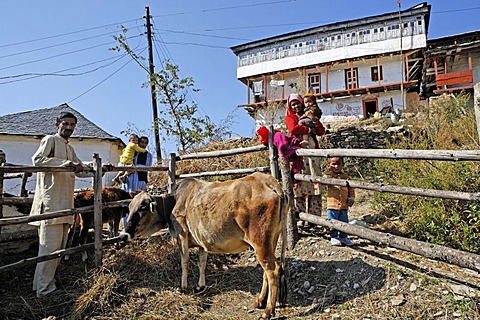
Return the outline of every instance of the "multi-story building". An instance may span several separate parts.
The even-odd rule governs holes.
[[[407,110],[417,107],[419,99],[418,91],[422,76],[423,62],[423,53],[426,46],[430,12],[430,5],[422,3],[406,10],[320,26],[255,41],[230,48],[238,56],[237,69],[237,78],[247,86],[247,103],[242,105],[256,121],[258,125],[268,122],[278,123],[283,115],[283,111],[278,112],[272,117],[271,109],[282,104],[291,92],[303,93],[308,92],[314,93],[323,112],[322,122],[328,122],[351,117],[361,119],[370,117],[377,111],[390,109]]]

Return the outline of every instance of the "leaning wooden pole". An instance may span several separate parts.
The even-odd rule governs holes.
[[[175,170],[176,166],[176,154],[174,153],[170,153],[170,158],[168,170],[168,176],[167,193],[169,194],[173,194],[175,190],[176,178]]]
[[[102,264],[102,255],[103,251],[102,244],[102,233],[103,229],[102,212],[102,166],[101,159],[96,152],[93,157],[94,159],[94,179],[93,183],[94,195],[94,228],[95,232],[94,236],[95,250],[94,249],[96,267],[100,267]]]
[[[280,180],[280,173],[278,163],[278,151],[273,142],[274,134],[275,133],[273,125],[269,125],[269,135],[268,140],[269,154],[270,168],[271,174],[275,179]]]
[[[283,191],[287,197],[288,201],[287,201],[289,208],[287,215],[287,233],[286,240],[287,250],[293,250],[298,240],[298,231],[295,216],[294,198],[293,189],[293,183],[290,171],[290,165],[288,160],[281,156],[279,156],[280,161],[279,165],[282,176]]]
[[[480,271],[480,256],[475,254],[459,250],[415,240],[373,230],[363,227],[355,225],[351,225],[337,220],[329,220],[310,214],[304,213],[300,213],[300,219],[329,228],[331,228],[385,245],[424,256],[428,258],[446,262],[452,264],[471,269],[471,270]]]

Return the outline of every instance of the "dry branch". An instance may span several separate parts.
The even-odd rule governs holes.
[[[9,225],[25,223],[66,216],[75,214],[76,213],[86,213],[93,212],[95,206],[91,205],[93,206],[89,206],[73,209],[67,209],[39,215],[31,216],[20,216],[5,218],[0,219],[0,226],[5,225]],[[128,206],[128,203],[132,200],[123,200],[119,201],[102,203],[102,208],[114,208],[120,206]]]
[[[296,174],[294,179],[305,181],[314,182],[318,182],[322,184],[331,185],[348,186],[355,188],[385,192],[429,197],[459,200],[476,201],[480,201],[480,193],[471,193],[452,191],[406,187],[365,182],[361,181],[328,178],[310,175]]]
[[[32,230],[27,230],[19,232],[20,231],[18,231],[14,233],[4,233],[0,234],[0,243],[3,243],[16,241],[30,239],[37,238],[38,236],[38,231],[35,229],[30,229]]]
[[[414,150],[392,149],[305,149],[301,148],[296,150],[296,154],[300,156],[325,157],[337,156],[350,157],[373,158],[396,159],[398,160],[403,159],[435,160],[452,161],[465,161],[480,160],[480,153],[476,150]]]
[[[471,269],[471,270],[480,271],[480,256],[475,254],[425,242],[393,235],[350,224],[335,220],[329,220],[310,214],[304,213],[300,213],[300,218],[305,221],[326,227],[331,228],[385,245],[424,256],[428,258],[446,262],[452,264]]]
[[[182,155],[176,157],[176,160],[180,160],[197,159],[217,157],[223,156],[227,156],[241,154],[252,152],[267,150],[267,147],[263,145],[259,145],[257,146],[248,147],[242,148],[238,148],[226,150],[219,150],[206,152],[202,152]]]
[[[56,259],[68,254],[72,254],[85,251],[90,250],[94,248],[94,243],[91,243],[67,249],[58,250],[48,255],[23,259],[14,263],[6,265],[0,267],[0,273],[20,267],[24,266],[29,265],[48,260]],[[108,245],[122,241],[123,241],[123,236],[118,236],[113,238],[107,239],[102,242],[103,246]]]
[[[220,175],[237,174],[247,174],[257,172],[268,172],[270,171],[270,167],[259,167],[255,168],[237,169],[232,170],[214,171],[209,172],[205,172],[186,174],[181,174],[175,177],[182,178],[194,178],[199,177],[216,176]]]

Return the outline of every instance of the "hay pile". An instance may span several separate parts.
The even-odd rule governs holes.
[[[201,315],[207,313],[213,304],[221,308],[223,303],[215,301],[215,295],[225,291],[233,290],[231,297],[223,295],[221,299],[229,301],[236,300],[238,294],[245,296],[245,292],[238,292],[232,288],[241,289],[245,287],[245,282],[260,285],[262,275],[260,269],[252,266],[247,268],[251,272],[244,272],[240,270],[227,272],[236,256],[220,256],[210,257],[207,269],[207,276],[211,285],[202,295],[196,295],[192,292],[184,294],[177,292],[181,277],[180,260],[175,243],[166,235],[152,237],[148,239],[138,239],[119,250],[114,254],[109,254],[104,261],[102,268],[88,277],[83,282],[85,292],[76,299],[70,318],[75,320],[89,318],[101,319],[128,318],[164,319],[168,318],[183,319],[191,319],[192,315]],[[189,277],[189,288],[193,289],[198,279],[198,270],[196,264],[196,250],[192,250],[191,255]],[[212,320],[212,313],[204,318]],[[249,297],[249,302],[253,305],[253,297]],[[257,293],[259,288],[251,288]],[[251,261],[255,266],[255,258]]]

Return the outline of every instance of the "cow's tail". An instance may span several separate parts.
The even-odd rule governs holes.
[[[280,261],[280,267],[279,290],[278,299],[280,306],[284,307],[287,303],[287,288],[286,271],[287,269],[285,255],[286,251],[287,235],[287,217],[289,205],[288,203],[289,199],[284,193],[280,198],[280,209],[281,219],[282,237],[282,241]]]

